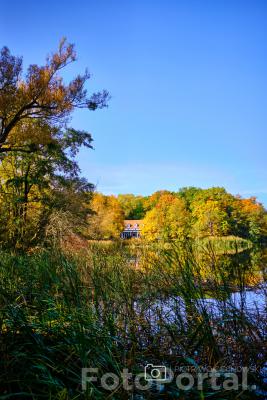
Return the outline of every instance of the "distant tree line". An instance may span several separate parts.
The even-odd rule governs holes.
[[[150,196],[136,196],[132,194],[121,194],[117,196],[105,196],[99,193],[95,194],[91,203],[92,210],[95,214],[94,218],[89,218],[92,236],[106,238],[118,237],[123,225],[123,219],[143,219],[144,225],[142,233],[143,238],[153,241],[160,239],[167,240],[191,238],[197,238],[232,235],[256,242],[264,240],[267,235],[267,214],[262,204],[257,201],[255,197],[245,199],[228,193],[224,188],[218,187],[203,189],[192,187],[187,187],[175,192],[165,191],[158,191]]]

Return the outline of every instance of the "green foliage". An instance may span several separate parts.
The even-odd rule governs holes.
[[[199,195],[197,194],[201,193],[202,189],[194,187],[183,187],[185,188],[181,188],[178,192],[177,195],[183,199],[184,199],[185,202],[188,210],[190,210],[191,203],[192,203],[196,195]]]
[[[18,249],[26,249],[40,243],[44,240],[45,230],[51,213],[56,210],[68,211],[76,221],[77,226],[85,222],[89,207],[85,206],[93,187],[86,180],[79,177],[79,169],[74,157],[82,144],[88,146],[92,139],[86,133],[85,137],[72,129],[72,133],[65,138],[65,134],[56,131],[48,143],[40,145],[36,152],[29,153],[13,152],[4,157],[0,165],[0,203],[1,215],[0,219],[8,221],[8,224],[1,223],[0,236],[2,246]]]
[[[167,240],[189,236],[193,238],[216,237],[232,235],[256,242],[262,242],[266,240],[267,224],[267,213],[263,206],[257,202],[255,198],[243,199],[238,196],[234,196],[226,192],[224,188],[217,187],[206,189],[202,189],[191,187],[181,189],[177,192],[160,191],[156,192],[147,198],[144,204],[147,211],[144,220],[144,228],[143,233],[146,238],[150,240],[155,240],[161,238]],[[175,197],[178,203],[174,206],[170,206],[171,202],[174,202]],[[181,227],[184,234],[180,235],[181,231]]]
[[[143,219],[145,215],[145,204],[146,198],[142,196],[136,196],[132,194],[119,194],[117,198],[118,198],[118,201],[122,208],[124,213],[125,219],[137,219],[135,220]]]
[[[210,367],[219,368],[227,363],[240,366],[252,365],[260,368],[265,360],[258,357],[263,345],[264,317],[254,308],[251,313],[247,307],[238,308],[229,298],[233,283],[238,287],[243,288],[250,270],[242,259],[233,266],[225,259],[215,257],[212,252],[206,260],[197,260],[192,250],[183,246],[157,250],[158,257],[146,271],[131,266],[131,259],[136,250],[118,244],[102,245],[96,244],[91,246],[87,255],[76,257],[66,256],[56,250],[42,251],[32,255],[14,256],[0,252],[0,367],[1,399],[10,398],[41,399],[106,399],[112,393],[104,390],[98,382],[92,382],[84,393],[81,387],[81,368],[98,368],[98,378],[109,371],[119,376],[123,368],[128,368],[134,375],[142,371],[146,363],[165,364],[182,368],[189,365],[202,366],[208,362]],[[213,399],[232,399],[234,395],[246,400],[248,392],[215,391]],[[130,395],[121,385],[113,395],[113,399],[125,399]],[[203,299],[207,296],[212,296],[221,314],[210,309]],[[164,397],[170,398],[177,388],[173,383],[164,386]],[[152,391],[139,392],[136,388],[130,393],[136,396],[141,393],[145,399],[153,397]],[[199,393],[194,386],[189,392],[181,394],[189,398],[198,398]],[[258,372],[249,375],[249,382],[260,384]],[[203,273],[203,262],[207,267],[212,261],[213,265],[209,275]],[[203,390],[203,397],[210,395],[210,388],[207,382]]]
[[[137,196],[130,194],[122,195],[118,195],[118,200],[123,210],[126,219],[144,219],[142,236],[151,241],[160,239],[169,240],[185,238],[189,236],[196,239],[200,238],[217,237],[233,235],[239,237],[250,240],[255,243],[267,241],[267,214],[264,208],[254,197],[247,199],[243,199],[239,196],[235,196],[227,192],[224,188],[218,187],[214,187],[207,189],[203,189],[192,187],[185,187],[176,192],[172,192],[164,190],[158,191],[147,197]]]

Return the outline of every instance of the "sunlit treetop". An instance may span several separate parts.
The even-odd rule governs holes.
[[[26,122],[32,119],[37,119],[51,128],[56,127],[65,127],[71,114],[75,108],[86,108],[90,110],[106,107],[109,95],[106,90],[88,95],[85,85],[90,78],[89,72],[87,71],[74,77],[68,84],[64,84],[61,72],[70,64],[76,61],[76,54],[73,44],[67,44],[66,39],[62,39],[56,52],[47,57],[45,65],[41,66],[33,64],[28,67],[26,74],[23,74],[22,62],[22,58],[13,56],[7,47],[3,47],[0,53],[0,152],[13,151],[15,146],[9,140],[15,128],[20,131],[28,125]],[[28,147],[23,150],[29,151]]]

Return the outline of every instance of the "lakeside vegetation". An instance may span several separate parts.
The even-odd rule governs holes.
[[[97,399],[154,398],[191,398],[236,399],[261,398],[260,392],[264,386],[259,371],[263,368],[265,351],[264,336],[266,321],[261,304],[253,305],[246,303],[246,296],[241,296],[241,305],[231,297],[233,283],[244,295],[246,285],[258,275],[257,282],[253,281],[253,286],[262,284],[261,268],[237,257],[232,264],[228,258],[219,258],[209,253],[211,263],[197,261],[190,249],[181,249],[162,250],[160,256],[152,258],[150,253],[143,254],[144,268],[136,268],[130,261],[129,247],[113,244],[109,246],[94,244],[87,253],[77,257],[61,253],[56,250],[43,250],[31,255],[14,256],[2,252],[0,265],[1,283],[1,370],[0,374],[1,388],[0,398],[59,399]],[[145,365],[151,363],[178,367],[194,366],[196,371],[206,365],[219,369],[226,365],[233,367],[250,366],[249,384],[257,385],[258,393],[240,390],[232,391],[218,390],[213,393],[207,380],[200,394],[195,387],[188,391],[178,391],[173,383],[165,385],[161,394],[153,389],[143,392],[134,387],[127,393],[120,384],[116,391],[105,391],[98,382],[89,383],[86,392],[81,389],[81,367],[97,368],[99,380],[104,373],[111,372],[119,376],[123,368],[128,368],[135,375],[143,371]],[[211,297],[215,300],[212,307],[204,300]]]
[[[92,399],[206,399],[237,399],[261,398],[264,388],[261,372],[264,365],[266,315],[261,304],[246,304],[246,287],[260,290],[260,296],[266,295],[266,256],[263,249],[267,234],[266,209],[254,198],[245,199],[228,193],[222,188],[184,188],[176,192],[159,191],[147,197],[130,195],[107,196],[94,192],[94,186],[81,177],[76,157],[81,147],[92,148],[92,135],[70,126],[70,119],[75,108],[84,108],[93,111],[107,106],[109,95],[105,90],[88,96],[85,85],[90,76],[88,72],[77,76],[67,85],[62,78],[62,70],[77,59],[74,48],[63,39],[57,52],[49,56],[44,66],[31,65],[23,75],[21,58],[13,56],[5,46],[0,55],[0,356],[0,399],[56,399],[61,400]],[[121,383],[114,391],[107,391],[97,382],[92,382],[83,391],[81,379],[82,368],[98,368],[98,378],[109,371],[119,376],[123,368],[129,368],[134,376],[143,371],[145,364],[179,366],[192,366],[197,370],[203,366],[220,369],[227,365],[234,368],[249,366],[249,384],[258,386],[253,392],[240,388],[226,392],[223,387],[213,393],[208,380],[200,392],[195,386],[189,390],[180,390],[172,383],[143,392],[133,385],[131,391],[125,391]],[[144,219],[143,240],[123,241],[118,238],[126,218]],[[240,294],[240,302],[235,302],[233,292]],[[212,308],[206,299],[214,299]]]
[[[91,238],[103,239],[118,238],[123,228],[123,219],[143,219],[142,237],[146,240],[151,241],[162,240],[166,241],[175,240],[194,239],[233,236],[249,240],[257,244],[267,239],[267,213],[263,206],[253,197],[245,199],[228,193],[224,188],[216,187],[204,189],[189,187],[183,188],[176,192],[172,192],[164,190],[156,192],[150,196],[143,197],[130,194],[115,196],[106,196],[100,193],[95,193],[92,198],[91,207],[95,214],[89,220],[89,234]]]

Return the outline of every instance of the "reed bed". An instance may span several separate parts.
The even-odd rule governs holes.
[[[70,255],[56,249],[44,249],[30,255],[12,255],[0,252],[0,303],[0,399],[97,399],[250,399],[262,398],[265,389],[261,373],[264,364],[266,316],[260,307],[247,305],[244,296],[248,273],[255,274],[254,270],[248,271],[242,262],[230,266],[226,258],[218,257],[212,251],[199,259],[191,246],[177,245],[167,249],[154,249],[152,258],[151,249],[129,247],[119,243],[106,246],[92,242],[88,250],[78,255]],[[82,368],[96,368],[99,379],[108,371],[120,376],[122,370],[127,367],[133,375],[143,372],[145,364],[167,365],[173,369],[192,365],[196,371],[203,366],[219,369],[226,365],[237,367],[249,366],[249,383],[257,386],[253,393],[242,388],[232,391],[219,390],[213,392],[208,381],[200,392],[195,386],[189,390],[178,390],[173,382],[143,392],[134,386],[126,391],[121,382],[114,391],[106,391],[98,381],[89,383],[85,391],[82,387],[81,374]],[[233,289],[240,294],[241,303],[235,303],[232,295]],[[138,258],[138,265],[132,260]],[[264,290],[262,282],[258,285]]]

